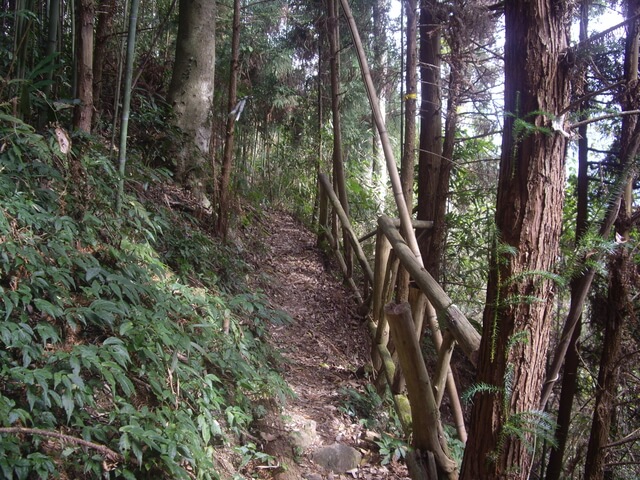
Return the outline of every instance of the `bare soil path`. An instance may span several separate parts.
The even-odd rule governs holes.
[[[261,478],[294,479],[409,479],[404,465],[396,463],[382,465],[374,443],[364,440],[365,430],[357,419],[345,413],[345,388],[363,392],[366,381],[362,373],[369,360],[369,339],[365,324],[355,313],[356,303],[334,269],[324,267],[330,263],[316,246],[316,237],[289,214],[278,212],[268,212],[251,230],[252,244],[261,246],[251,253],[256,274],[252,283],[265,292],[273,306],[288,313],[293,320],[291,324],[271,326],[271,340],[285,358],[284,376],[296,396],[281,408],[282,419],[267,418],[261,422],[259,434],[265,442],[267,451],[276,457],[286,468],[260,471]],[[362,458],[359,466],[346,472],[331,472],[319,466],[312,460],[319,447],[337,443],[347,445],[360,451]]]

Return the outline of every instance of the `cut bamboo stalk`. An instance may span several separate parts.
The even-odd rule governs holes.
[[[407,245],[393,225],[388,216],[379,217],[378,222],[391,244],[395,254],[399,257],[404,266],[409,272],[416,283],[434,306],[459,345],[473,364],[477,366],[477,360],[480,343],[480,335],[434,279],[417,261]]]
[[[347,0],[341,0],[341,4],[347,20],[357,54],[360,67],[376,126],[378,130],[383,151],[386,161],[395,201],[398,210],[403,234],[418,263],[423,264],[415,233],[412,227],[410,210],[405,201],[402,185],[389,136],[386,128],[385,121],[380,109],[379,102],[369,68],[364,49],[355,21]]]
[[[319,227],[318,232],[317,245],[319,248],[323,248],[323,245],[326,240],[326,236],[325,232],[329,230],[328,215],[328,199],[325,190],[321,185],[319,180],[319,212],[318,223]]]
[[[444,396],[444,392],[449,371],[450,371],[450,361],[455,344],[453,337],[448,331],[445,330],[440,347],[438,347],[438,357],[435,370],[434,379],[434,393],[436,398],[436,402],[439,408]]]
[[[319,180],[324,190],[332,204],[339,218],[343,228],[347,233],[347,237],[354,250],[354,251],[362,269],[370,283],[373,284],[374,278],[374,274],[364,253],[352,228],[349,220],[337,196],[334,191],[326,174],[320,173],[319,176]]]
[[[409,304],[405,302],[400,304],[389,304],[384,308],[394,340],[400,363],[406,379],[407,393],[411,406],[414,447],[423,452],[433,451],[439,470],[451,479],[457,479],[456,463],[452,460],[446,443],[432,386],[417,338],[414,332],[415,328]]]
[[[347,265],[345,261],[344,257],[338,248],[337,242],[332,233],[325,229],[325,234],[333,250],[335,255],[344,277],[357,298],[358,302],[362,303],[363,299],[359,289],[352,278],[348,276],[348,272]]]

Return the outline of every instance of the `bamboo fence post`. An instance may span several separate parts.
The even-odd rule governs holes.
[[[428,373],[425,366],[418,340],[415,334],[415,327],[411,312],[411,306],[407,303],[389,304],[384,309],[395,341],[397,346],[396,350],[406,380],[407,392],[411,406],[414,447],[422,452],[433,452],[435,459],[440,471],[450,479],[457,479],[456,463],[451,458],[444,436],[434,393]]]
[[[366,57],[364,48],[352,13],[347,0],[341,0],[341,4],[347,20],[354,44],[366,89],[376,126],[378,130],[383,151],[386,161],[393,192],[401,223],[401,228],[409,246],[419,264],[423,264],[415,233],[412,227],[411,214],[405,200],[397,165],[383,116],[380,109],[379,102]]]
[[[450,360],[453,352],[455,341],[449,331],[445,331],[440,347],[438,349],[438,356],[434,376],[434,392],[438,407],[440,406],[443,398],[449,371]]]
[[[347,236],[353,248],[361,267],[369,282],[373,283],[374,279],[374,275],[366,257],[351,226],[350,222],[337,196],[334,191],[328,178],[325,174],[321,173],[319,176],[319,180],[322,184],[332,205],[340,220],[343,229],[347,231]]]
[[[391,244],[395,254],[400,258],[403,264],[417,284],[445,321],[447,327],[472,363],[476,366],[480,341],[480,335],[447,295],[442,288],[424,268],[417,262],[408,246],[394,227],[391,220],[384,215],[378,218],[378,222]]]
[[[328,212],[328,198],[324,187],[320,181],[318,181],[319,199],[318,233],[317,244],[318,248],[323,248],[326,241],[326,232],[329,231]]]
[[[363,303],[363,299],[361,294],[359,290],[352,277],[349,276],[346,262],[344,257],[339,249],[338,240],[334,237],[332,233],[327,230],[325,234],[336,256],[336,258],[343,274],[347,282],[353,291],[359,303]]]
[[[415,326],[415,333],[419,340],[422,336],[422,333],[425,313],[428,301],[423,292],[417,288],[410,288],[409,295],[409,302],[412,308],[412,313]]]
[[[381,322],[382,314],[381,316],[383,303],[382,298],[387,262],[390,254],[391,246],[379,226],[376,235],[373,290],[372,293],[373,298],[372,307],[372,318],[375,325],[376,331],[373,338],[377,338],[377,329]],[[372,350],[372,359],[373,365],[376,370],[380,367],[380,360],[378,352],[376,348],[377,342],[374,340]]]
[[[413,320],[415,328],[415,333],[416,337],[419,342],[422,335],[422,329],[424,318],[426,305],[428,302],[424,294],[419,289],[410,287],[408,291],[409,303],[411,307]],[[399,392],[405,389],[405,380],[401,369],[397,369],[396,372],[391,389]],[[438,405],[441,403],[438,400]]]

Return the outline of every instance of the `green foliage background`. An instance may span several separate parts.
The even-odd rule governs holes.
[[[51,131],[40,136],[15,118],[16,129],[1,129],[0,220],[0,419],[1,427],[25,427],[58,432],[111,448],[123,457],[111,466],[113,475],[125,478],[217,478],[216,452],[228,447],[248,428],[254,416],[262,414],[260,399],[287,396],[288,388],[277,372],[278,356],[264,341],[266,322],[288,320],[283,313],[270,310],[260,294],[247,294],[241,280],[247,267],[229,248],[215,244],[197,224],[153,204],[144,205],[130,195],[125,201],[121,218],[114,215],[112,204],[116,174],[107,157],[95,143],[89,152],[84,139],[75,139],[78,146],[68,155],[61,154]],[[35,435],[0,433],[0,467],[3,478],[46,478],[62,470],[74,478],[97,478],[103,474],[103,456],[93,450]],[[153,179],[142,170],[136,173],[139,184],[153,185]],[[229,321],[229,333],[222,332],[223,321]]]

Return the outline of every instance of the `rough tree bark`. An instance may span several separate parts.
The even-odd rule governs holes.
[[[95,0],[80,0],[77,5],[77,19],[79,27],[78,29],[76,63],[77,61],[78,91],[78,98],[81,103],[74,108],[73,123],[74,128],[89,133],[91,130],[93,111],[93,58],[94,36]]]
[[[349,207],[346,186],[346,179],[344,166],[340,109],[340,80],[339,47],[338,0],[328,0],[328,35],[330,50],[329,54],[331,93],[331,101],[333,125],[333,184],[345,213],[349,216]],[[352,257],[350,245],[348,241],[347,232],[343,230],[343,241],[345,261],[347,266],[348,275],[351,276],[352,270]]]
[[[240,0],[234,0],[234,11],[232,29],[232,52],[228,98],[228,115],[226,127],[225,141],[222,164],[222,168],[218,196],[219,200],[218,209],[217,232],[222,238],[226,238],[228,232],[229,208],[231,194],[229,189],[233,159],[234,137],[235,124],[237,115],[233,111],[237,101],[237,88],[239,69],[240,20]]]
[[[556,439],[557,447],[551,447],[545,480],[560,480],[563,468],[563,460],[567,442],[574,398],[577,390],[577,373],[580,359],[578,350],[581,331],[581,319],[579,319],[572,336],[565,360],[557,417]],[[588,125],[584,124],[578,131],[578,168],[577,191],[577,207],[575,240],[578,245],[587,231],[588,223],[588,160],[589,152]],[[583,0],[580,7],[580,42],[586,41],[588,37],[588,16],[590,0]],[[574,95],[579,97],[585,95],[586,75],[586,69],[584,66],[579,73],[579,77],[574,86]],[[572,278],[571,285],[571,303],[579,302],[580,293],[580,283]],[[585,120],[588,115],[589,100],[580,105],[580,119]]]
[[[92,119],[94,127],[99,123],[102,112],[102,103],[103,71],[108,49],[108,41],[112,35],[115,14],[117,5],[116,0],[103,0],[99,2],[97,14],[96,39],[93,60],[93,102],[95,111]]]
[[[634,263],[629,250],[621,244],[609,263],[609,287],[605,305],[602,309],[605,327],[591,431],[587,450],[584,480],[603,480],[606,476],[606,457],[612,421],[616,408],[616,397],[622,352],[623,333],[634,314],[634,310],[630,288],[634,283]],[[628,87],[622,98],[622,110],[636,109],[639,101],[636,86],[638,79],[640,22],[637,20],[627,25],[624,72]],[[627,221],[632,216],[634,175],[623,186],[624,192],[616,223],[616,232],[625,241],[630,240],[631,226]],[[625,154],[634,142],[634,137],[638,127],[638,115],[627,115],[622,118],[621,155],[619,163],[622,168],[628,168]],[[640,0],[626,0],[627,19],[640,13]],[[635,152],[629,159],[637,157],[637,146]]]
[[[180,146],[175,153],[175,172],[178,181],[192,190],[204,207],[209,207],[210,203],[205,195],[206,177],[206,166],[208,162],[211,134],[211,112],[213,104],[214,82],[216,2],[205,0],[179,0],[179,22],[174,67],[167,99],[174,109],[174,124],[184,132],[185,144]]]
[[[438,190],[442,160],[442,112],[440,82],[441,50],[441,39],[440,26],[436,17],[437,0],[421,0],[420,21],[420,54],[421,92],[418,179],[417,219],[435,221]],[[440,254],[432,250],[433,242],[425,236],[421,240],[420,247],[425,267],[435,279],[439,281],[440,267]]]
[[[505,3],[505,109],[507,113],[504,126],[496,216],[496,239],[489,275],[477,381],[493,386],[497,393],[477,393],[472,412],[471,431],[465,451],[462,469],[462,479],[527,479],[531,468],[534,436],[524,433],[527,413],[538,408],[546,364],[553,305],[553,285],[544,273],[552,270],[558,249],[562,215],[566,137],[552,127],[555,116],[569,104],[569,80],[563,59],[568,43],[569,19],[566,2],[558,0],[513,0]],[[524,442],[507,429],[517,427],[528,441]],[[514,423],[524,419],[525,424]]]

